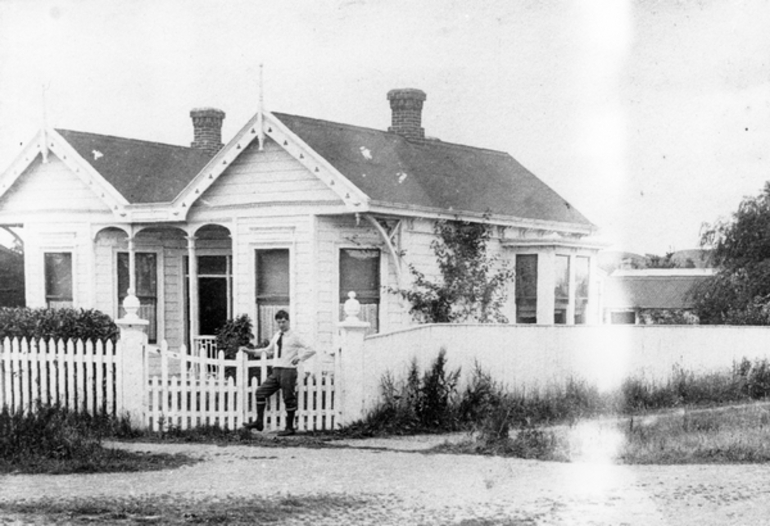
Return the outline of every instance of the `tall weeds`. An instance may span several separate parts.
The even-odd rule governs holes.
[[[342,432],[358,432],[366,435],[428,433],[462,430],[471,431],[485,447],[493,449],[517,447],[533,449],[533,443],[547,441],[549,437],[537,428],[546,425],[564,423],[571,424],[581,419],[601,415],[630,415],[668,408],[717,405],[765,398],[770,396],[770,365],[767,360],[743,360],[727,372],[698,375],[677,367],[667,382],[655,383],[640,377],[628,379],[614,392],[600,393],[597,388],[578,378],[571,378],[562,384],[529,391],[508,389],[496,381],[477,362],[464,390],[458,391],[460,370],[448,371],[446,353],[443,348],[429,370],[422,374],[413,360],[405,379],[398,380],[388,373],[381,381],[382,397],[380,402],[366,417]],[[517,436],[518,444],[508,442],[512,435]]]
[[[405,380],[396,380],[390,372],[381,379],[381,401],[367,416],[364,420],[351,425],[344,432],[348,434],[396,434],[431,433],[460,430],[457,392],[460,370],[447,371],[446,352],[442,349],[428,371],[422,375],[415,360],[411,362]]]

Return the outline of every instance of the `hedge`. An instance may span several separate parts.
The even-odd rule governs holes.
[[[109,316],[95,309],[84,309],[62,308],[58,309],[42,308],[0,308],[0,340],[7,338],[44,339],[48,340],[52,339],[56,341],[74,339],[97,341],[97,340],[116,342],[119,334],[118,327]]]

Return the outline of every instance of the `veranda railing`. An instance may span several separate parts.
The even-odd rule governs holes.
[[[217,358],[217,351],[216,336],[199,335],[195,337],[194,336],[192,348],[195,352],[193,354],[200,356],[211,358]]]

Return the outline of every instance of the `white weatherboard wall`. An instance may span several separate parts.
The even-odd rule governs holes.
[[[549,384],[562,385],[568,378],[583,379],[604,390],[617,387],[627,377],[639,377],[658,382],[667,380],[676,366],[697,373],[730,371],[734,363],[744,359],[770,359],[770,328],[760,327],[692,326],[560,326],[482,325],[447,324],[443,325],[424,325],[397,332],[367,337],[363,345],[365,376],[362,380],[369,405],[377,401],[381,377],[389,371],[396,380],[405,378],[410,362],[415,359],[423,372],[433,362],[442,348],[446,350],[449,371],[461,366],[463,380],[469,380],[476,363],[496,380],[512,389],[545,387]]]

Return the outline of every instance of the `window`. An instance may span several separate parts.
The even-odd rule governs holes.
[[[278,329],[275,323],[275,313],[279,310],[289,311],[290,303],[290,258],[288,249],[267,249],[256,251],[256,281],[257,323],[258,343],[264,343],[265,340],[269,340]]]
[[[610,312],[610,324],[636,324],[636,313],[633,311],[619,311],[617,312]]]
[[[376,249],[340,249],[339,285],[340,319],[345,319],[344,304],[348,297],[350,291],[356,292],[356,298],[361,304],[360,320],[370,323],[369,333],[377,333],[379,328],[380,292],[380,251]]]
[[[554,298],[555,302],[554,307],[554,324],[567,324],[567,311],[569,303],[569,264],[570,266],[569,256],[557,255],[555,258],[555,281]]]
[[[198,303],[198,333],[202,335],[213,336],[220,330],[230,316],[232,292],[231,257],[226,255],[203,255],[197,257]],[[185,286],[187,314],[189,320],[189,258],[184,256]]]
[[[578,256],[575,259],[575,284],[576,290],[574,324],[586,324],[586,314],[589,296],[590,270],[590,257]]]
[[[157,344],[157,255],[153,253],[135,253],[135,283],[136,289],[135,294],[140,302],[138,317],[149,321],[148,332],[148,342]],[[123,302],[126,296],[129,285],[129,252],[118,252],[117,259],[119,317],[124,316]]]
[[[517,255],[515,264],[516,268],[515,289],[516,313],[516,323],[537,323],[537,307],[538,255]]]
[[[73,306],[73,277],[72,254],[68,252],[61,252],[57,253],[44,253],[45,283],[46,304],[50,308],[64,308]]]

